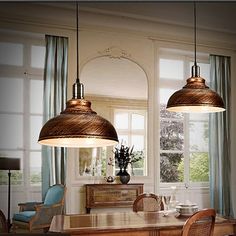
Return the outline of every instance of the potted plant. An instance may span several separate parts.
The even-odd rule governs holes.
[[[142,159],[143,159],[144,155],[142,151],[134,151],[134,146],[131,147],[131,148],[123,144],[122,144],[119,146],[115,147],[114,156],[116,166],[118,166],[120,170],[119,171],[116,176],[120,176],[120,179],[122,183],[128,183],[130,179],[130,175],[127,171],[128,165],[131,165],[132,173],[133,175],[133,164],[138,161]]]

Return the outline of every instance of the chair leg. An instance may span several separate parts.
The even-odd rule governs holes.
[[[15,233],[16,233],[17,226],[14,224],[13,223],[11,229],[12,227],[12,232]]]
[[[43,228],[43,232],[46,233],[49,231],[49,227],[45,227],[47,228]]]

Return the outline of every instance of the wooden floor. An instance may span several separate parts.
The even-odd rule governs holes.
[[[12,228],[10,232],[12,234],[10,235],[15,234],[40,234],[44,233],[43,230],[39,229],[41,230],[34,230],[31,232],[27,231],[29,230],[23,229],[17,229],[13,231]],[[1,233],[0,235],[1,236]]]

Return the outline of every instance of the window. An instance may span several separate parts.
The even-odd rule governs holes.
[[[24,51],[23,46],[25,46],[21,43],[15,42],[7,42],[1,41],[0,44],[0,50],[2,55],[5,55],[0,57],[0,65],[20,66],[23,66],[23,55],[24,57],[23,49]]]
[[[137,151],[143,151],[145,158],[146,156],[146,126],[147,112],[144,110],[139,110],[119,109],[115,109],[114,112],[114,125],[118,134],[118,138],[121,143],[130,147],[134,146],[133,147],[134,152]],[[129,167],[130,169],[129,173],[132,173],[137,176],[142,176],[146,175],[146,169],[147,163],[146,158],[143,159],[138,161],[133,164],[133,168]],[[116,172],[120,171],[116,167]]]
[[[41,184],[41,146],[37,142],[40,129],[42,127],[43,109],[43,79],[44,57],[45,52],[44,39],[19,34],[18,32],[10,32],[8,36],[3,39],[0,38],[0,48],[1,52],[0,61],[0,68],[2,72],[0,78],[0,131],[1,135],[0,148],[0,155],[6,157],[19,157],[21,160],[21,171],[12,171],[12,177],[11,181],[13,185],[23,185],[23,183],[30,186],[37,186]],[[0,185],[7,184],[7,171],[0,171]]]
[[[161,183],[182,183],[186,185],[207,182],[209,181],[208,144],[208,127],[209,123],[208,114],[188,114],[168,112],[166,109],[167,102],[172,93],[182,88],[191,74],[190,71],[193,64],[192,60],[182,53],[171,55],[168,51],[168,55],[163,52],[159,60],[160,89],[159,87],[160,101],[160,173]],[[199,65],[201,68],[201,74],[207,81],[209,77],[209,65],[208,61],[204,59]]]

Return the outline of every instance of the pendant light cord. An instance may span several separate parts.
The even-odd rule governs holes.
[[[79,28],[78,30],[79,24],[79,18],[78,13],[79,9],[78,2],[76,2],[76,37],[77,51],[76,49],[77,55],[77,79],[79,79]]]
[[[76,64],[77,68],[77,76],[76,81],[73,85],[73,99],[84,99],[84,87],[82,83],[80,83],[79,74],[79,10],[78,1],[76,1],[76,52],[77,58],[76,56],[77,62]]]
[[[196,37],[197,32],[195,31],[197,31],[196,22],[196,3],[194,0],[193,4],[194,2],[194,65],[192,67],[192,77],[200,77],[200,68],[198,65],[197,67],[196,51],[197,51],[196,49],[196,45],[197,45],[196,41],[197,35]]]
[[[195,51],[194,58],[194,65],[197,66],[196,55],[196,3],[194,0],[194,53]]]

